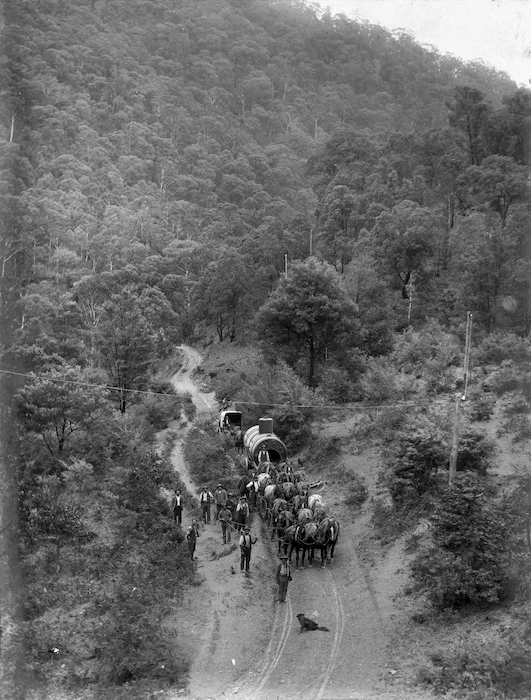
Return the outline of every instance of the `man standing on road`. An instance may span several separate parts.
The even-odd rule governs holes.
[[[246,525],[250,515],[249,505],[248,505],[246,496],[242,496],[240,499],[235,511],[235,518],[236,526],[239,532],[241,532],[245,525]]]
[[[230,543],[231,541],[231,527],[232,514],[230,510],[225,506],[218,514],[218,518],[221,523],[223,544]]]
[[[216,519],[220,518],[219,517],[220,511],[226,507],[227,501],[228,496],[226,490],[219,483],[214,493],[214,501],[216,505]]]
[[[179,489],[176,489],[174,495],[172,499],[172,508],[173,512],[174,522],[178,522],[179,525],[183,525],[182,524],[183,498]]]
[[[250,533],[250,527],[246,526],[243,533],[241,534],[239,542],[241,554],[240,564],[241,572],[249,573],[252,545],[257,542],[257,538],[253,538]]]
[[[211,492],[207,490],[207,486],[204,486],[201,491],[199,499],[201,506],[201,510],[202,518],[205,524],[210,523],[211,518],[210,515],[211,504],[213,500],[213,496]]]
[[[191,558],[194,559],[194,555],[196,546],[196,542],[198,535],[199,537],[196,527],[190,524],[187,531],[186,538]]]
[[[258,490],[259,490],[258,478],[253,472],[252,478],[250,482],[246,484],[246,489],[249,496],[250,505],[252,508],[256,508]]]
[[[276,580],[278,587],[278,602],[286,602],[286,597],[289,583],[292,579],[289,561],[287,555],[280,555],[280,562],[277,568],[276,575]]]
[[[226,506],[231,512],[232,516],[234,514],[237,504],[232,491],[229,491],[227,495],[227,499]]]

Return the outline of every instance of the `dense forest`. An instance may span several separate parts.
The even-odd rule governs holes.
[[[452,388],[448,368],[461,363],[467,313],[474,315],[475,342],[491,359],[503,345],[517,386],[522,359],[528,361],[531,324],[531,212],[529,202],[529,161],[531,157],[531,93],[490,68],[424,50],[409,37],[335,15],[301,0],[5,0],[2,31],[0,141],[2,188],[1,255],[2,353],[3,385],[4,476],[7,484],[16,472],[22,575],[25,581],[23,646],[36,683],[50,645],[60,646],[70,634],[86,638],[85,656],[102,660],[97,679],[56,672],[56,684],[114,683],[125,666],[137,675],[178,683],[187,671],[175,661],[160,672],[150,662],[169,643],[159,625],[177,591],[194,577],[188,563],[173,556],[183,538],[158,516],[165,511],[157,489],[176,486],[176,477],[152,444],[155,432],[189,405],[161,379],[160,368],[172,361],[175,345],[231,342],[252,345],[289,401],[302,396],[310,403],[382,402],[404,387],[387,375],[390,364],[407,365],[404,337],[416,337],[416,351],[434,371],[431,381],[414,387],[425,397]],[[251,382],[230,376],[218,393],[246,399],[252,386],[266,406],[272,387]],[[78,605],[84,595],[88,608],[83,620],[61,620],[63,639],[52,641],[58,600]],[[279,412],[275,417],[286,432],[301,423],[300,416]],[[124,596],[134,559],[138,598]],[[162,400],[140,391],[166,394]]]

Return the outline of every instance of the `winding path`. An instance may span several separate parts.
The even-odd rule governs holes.
[[[337,548],[334,561],[321,568],[318,562],[294,572],[286,606],[274,602],[273,574],[276,558],[264,529],[250,580],[230,577],[223,562],[206,562],[201,571],[205,579],[203,594],[211,607],[211,615],[203,620],[200,652],[192,668],[189,697],[195,700],[230,697],[236,700],[363,700],[373,699],[412,700],[417,694],[390,691],[385,682],[390,672],[387,662],[387,634],[393,612],[393,597],[400,582],[393,578],[398,572],[398,562],[388,561],[385,568],[373,571],[358,554],[357,545],[368,524],[368,513],[354,521],[339,491],[334,494],[328,486],[322,493],[342,523],[341,540]],[[189,391],[201,418],[210,413],[214,419],[217,408],[213,395],[202,393],[194,383],[193,374],[201,362],[200,354],[183,345],[183,368],[171,379],[177,391]],[[296,615],[301,612],[331,630],[300,633]],[[179,441],[171,457],[191,491],[196,489],[187,476]],[[211,547],[217,543],[217,534],[210,536],[208,527],[201,545]],[[244,619],[245,635],[236,636],[233,631]],[[258,532],[259,525],[255,522],[253,528]],[[237,552],[232,555],[236,564]]]

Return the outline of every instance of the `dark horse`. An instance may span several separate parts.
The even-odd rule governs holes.
[[[287,528],[293,524],[294,518],[293,514],[287,510],[281,510],[279,513],[274,522],[272,527],[271,540],[274,540],[275,533],[278,538],[278,551],[280,554],[284,543],[284,534]]]
[[[334,558],[334,550],[338,540],[340,529],[339,523],[334,517],[326,517],[319,523],[316,537],[317,545],[321,553],[321,566],[323,566],[328,556],[332,561]]]
[[[296,558],[296,568],[299,569],[300,550],[302,550],[301,564],[304,568],[306,551],[308,553],[308,562],[312,564],[314,556],[314,550],[317,545],[316,539],[318,526],[313,522],[309,522],[305,524],[294,525],[287,527],[284,533],[284,542],[288,549],[288,555],[291,560],[292,551],[295,550]]]

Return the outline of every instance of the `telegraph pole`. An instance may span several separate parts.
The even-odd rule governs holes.
[[[412,306],[414,286],[413,279],[413,272],[411,272],[409,283],[409,301],[408,306],[407,325],[409,329],[411,326],[411,322]]]
[[[462,394],[456,397],[455,414],[452,441],[452,446],[450,454],[449,473],[449,486],[453,485],[455,481],[457,465],[457,459],[459,446],[460,432],[460,411],[462,402],[466,401],[469,375],[469,364],[471,345],[472,315],[469,311],[467,314],[466,335],[465,342],[464,375],[464,389]]]

